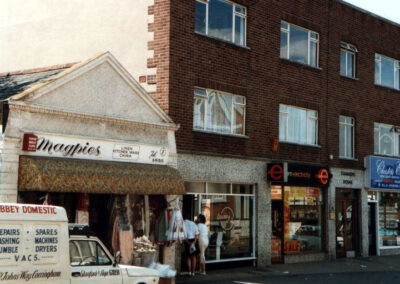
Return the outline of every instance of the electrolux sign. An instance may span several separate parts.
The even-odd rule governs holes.
[[[366,181],[367,187],[375,189],[385,189],[400,190],[400,159],[387,158],[383,157],[374,156],[370,156],[365,158],[365,166],[367,170]]]

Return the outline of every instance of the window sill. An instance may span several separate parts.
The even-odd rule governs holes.
[[[279,141],[280,144],[285,144],[297,146],[303,146],[315,148],[322,148],[322,146],[321,145],[307,144],[303,144],[294,142],[284,141]]]
[[[377,84],[375,82],[374,86],[380,88],[393,91],[398,92],[400,92],[400,89],[396,89],[391,87],[386,86]]]
[[[199,36],[207,38],[211,40],[220,42],[228,44],[235,47],[241,48],[247,50],[251,50],[250,47],[246,46],[239,45],[234,43],[233,42],[222,39],[215,37],[211,36],[201,33],[195,31],[194,33]]]
[[[249,139],[249,137],[245,135],[233,134],[222,133],[209,131],[196,129],[192,129],[194,133],[195,132],[207,134],[211,134],[221,136],[225,136],[232,137],[236,138]]]
[[[354,81],[359,81],[360,79],[356,77],[352,77],[343,75],[340,75],[341,78]]]
[[[283,62],[287,64],[291,64],[296,65],[302,67],[304,67],[311,70],[318,71],[322,71],[322,68],[314,66],[313,66],[299,62],[295,61],[285,58],[280,57],[281,62]]]
[[[339,157],[340,160],[354,161],[358,161],[358,159],[354,158],[343,157]]]

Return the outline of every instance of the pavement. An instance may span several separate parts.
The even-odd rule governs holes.
[[[320,283],[326,284],[333,283],[338,283],[342,284],[349,283],[353,284],[357,283],[361,283],[365,284],[370,283],[400,283],[400,255],[396,256],[375,256],[364,258],[345,258],[329,261],[305,263],[287,264],[276,264],[260,269],[249,267],[230,267],[229,263],[226,264],[226,268],[207,271],[207,275],[196,275],[193,277],[186,275],[176,277],[176,283],[225,283],[248,284],[260,284],[264,283],[268,284],[283,283],[311,283],[315,284]]]

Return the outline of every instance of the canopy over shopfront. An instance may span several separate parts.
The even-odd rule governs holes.
[[[183,180],[177,170],[168,166],[133,163],[72,159],[21,156],[19,166],[19,189],[24,190],[58,192],[74,192],[97,193],[128,194],[159,194],[166,195],[185,194],[185,189]]]

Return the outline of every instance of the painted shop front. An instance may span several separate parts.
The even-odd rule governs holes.
[[[376,156],[369,156],[365,158],[365,166],[366,170],[365,179],[365,184],[369,191],[368,194],[369,222],[370,253],[381,255],[385,255],[400,254],[400,164],[400,159],[391,158]]]
[[[185,217],[193,220],[200,213],[205,215],[206,223],[209,233],[209,246],[206,252],[206,264],[239,261],[256,262],[257,266],[264,266],[268,264],[269,257],[265,242],[265,236],[269,231],[269,209],[261,205],[261,200],[264,205],[267,199],[265,176],[265,162],[251,160],[179,153],[178,158],[178,169],[185,181],[186,193],[183,197],[183,213]],[[187,269],[183,262],[182,269]]]
[[[0,143],[1,157],[0,171],[1,175],[0,201],[58,205],[66,208],[70,223],[87,223],[112,251],[120,250],[125,263],[143,264],[141,256],[136,253],[140,248],[154,251],[154,259],[174,265],[175,257],[175,248],[166,237],[168,225],[164,217],[169,209],[174,206],[177,196],[185,193],[183,180],[176,169],[177,165],[175,138],[176,125],[171,120],[110,53],[102,53],[84,62],[65,68],[13,75],[0,79],[0,84],[11,86],[7,90],[8,97],[2,103],[2,119],[3,135]]]
[[[272,162],[267,165],[267,176],[270,183],[271,197],[271,218],[272,224],[271,247],[271,259],[272,263],[287,263],[313,261],[325,259],[325,252],[327,221],[325,209],[327,197],[327,189],[331,176],[329,168],[322,165],[314,165],[286,162]]]

